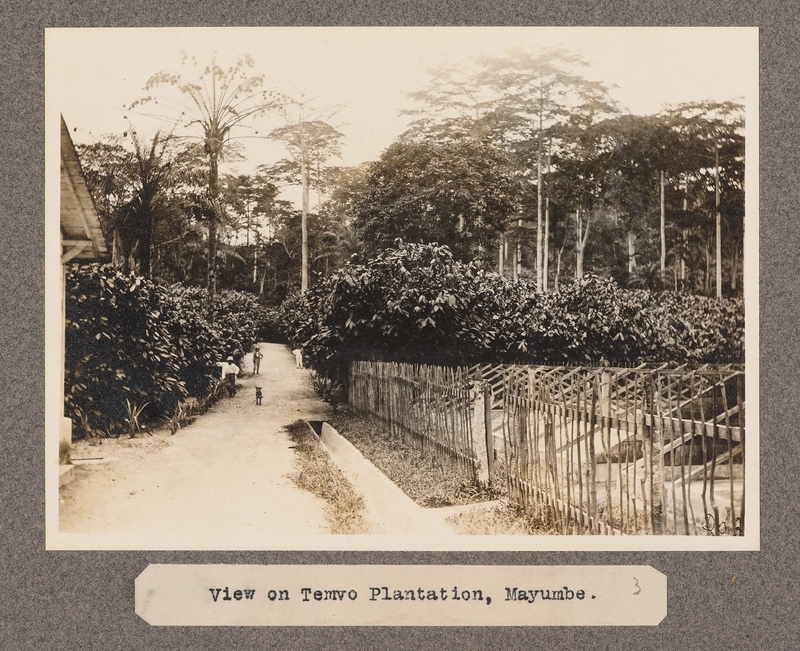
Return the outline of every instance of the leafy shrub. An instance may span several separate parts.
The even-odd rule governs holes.
[[[155,285],[141,278],[94,264],[87,266],[72,266],[67,270],[66,287],[66,349],[65,390],[67,414],[80,424],[84,435],[90,435],[89,428],[98,431],[120,429],[128,417],[127,404],[149,403],[149,410],[171,412],[188,394],[182,375],[181,361],[168,321],[162,318],[162,313],[167,306]]]
[[[365,264],[349,264],[301,296],[290,297],[281,307],[279,322],[291,346],[302,348],[304,363],[325,377],[344,379],[347,362],[354,359],[380,359],[405,362],[453,365],[483,362],[610,365],[625,366],[648,362],[743,362],[744,315],[742,302],[620,288],[613,280],[589,276],[550,294],[538,294],[529,282],[513,282],[484,271],[478,263],[455,262],[447,246],[408,244],[386,251]]]
[[[260,316],[257,335],[257,340],[261,342],[287,344],[285,335],[281,327],[280,318],[281,320],[281,313],[277,308],[262,306],[260,309]]]
[[[200,398],[213,393],[218,361],[231,354],[238,363],[255,342],[264,322],[274,317],[267,314],[254,295],[227,290],[218,294],[209,319],[205,290],[174,285],[162,287],[142,278],[106,265],[93,264],[68,267],[66,286],[66,355],[65,378],[66,413],[78,424],[77,435],[92,436],[99,432],[114,433],[135,429],[129,406],[144,406],[136,415],[137,422],[175,414],[179,405],[189,396]]]
[[[508,284],[498,278],[489,277],[474,263],[468,265],[455,261],[447,248],[434,245],[409,245],[387,251],[365,265],[350,264],[301,296],[290,297],[283,305],[281,322],[290,345],[302,347],[304,363],[325,375],[339,375],[343,363],[356,358],[378,358],[412,362],[425,360],[431,363],[458,363],[490,353],[499,331],[492,326],[491,315],[487,313],[491,293],[508,289]]]

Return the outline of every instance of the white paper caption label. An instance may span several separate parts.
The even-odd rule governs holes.
[[[150,565],[136,578],[136,613],[153,626],[657,626],[667,614],[667,577],[649,566],[546,566],[362,565]]]

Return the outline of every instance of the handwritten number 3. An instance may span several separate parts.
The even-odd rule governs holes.
[[[639,595],[641,591],[641,589],[639,585],[638,579],[635,578],[637,577],[633,577],[634,580],[636,585],[636,591],[632,594],[635,595]]]

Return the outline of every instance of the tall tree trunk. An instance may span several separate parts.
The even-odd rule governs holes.
[[[544,237],[543,249],[542,274],[542,292],[548,292],[549,276],[549,220],[550,195],[548,194],[545,201]]]
[[[628,250],[628,270],[629,274],[633,273],[636,267],[636,263],[635,256],[636,256],[635,241],[636,237],[634,232],[629,229],[627,238]]]
[[[549,264],[550,238],[549,234],[550,218],[550,185],[551,163],[551,152],[552,138],[548,142],[547,178],[548,180],[545,202],[544,242],[543,261],[543,283],[542,287],[544,292],[548,292],[549,276]]]
[[[257,282],[258,255],[259,243],[259,235],[257,230],[255,236],[254,258],[253,271],[253,285]]]
[[[563,253],[566,247],[567,241],[568,241],[569,229],[564,228],[564,234],[560,248],[558,250],[556,261],[556,269],[554,281],[554,289],[558,291],[560,284],[560,278],[562,267],[562,263]]]
[[[564,249],[563,245],[559,248],[556,259],[556,269],[554,279],[554,287],[555,291],[558,291],[560,282],[560,278],[562,262],[562,257]]]
[[[706,295],[711,295],[711,256],[712,258],[711,249],[711,234],[707,229],[706,233],[705,252],[706,267],[705,272],[705,291]]]
[[[498,249],[498,273],[501,277],[504,276],[505,256],[505,234],[500,232],[500,237]]]
[[[719,146],[715,140],[715,200],[716,244],[716,294],[717,298],[722,298],[722,283],[721,260],[721,223],[720,200],[720,180],[719,157]]]
[[[543,85],[540,78],[539,125],[537,139],[537,236],[536,259],[536,288],[538,292],[543,292],[543,287],[542,234],[543,210],[542,165],[543,152],[542,147],[543,105]]]
[[[581,279],[584,274],[584,256],[589,234],[591,213],[587,211],[585,225],[581,217],[581,210],[577,208],[576,213],[576,279]]]
[[[321,209],[321,183],[320,166],[320,162],[321,161],[317,160],[317,179],[316,183],[317,195],[317,214],[319,215]]]
[[[575,279],[579,279],[582,274],[582,253],[580,244],[582,239],[582,225],[580,219],[580,210],[575,210],[575,231],[576,235],[575,250],[576,259],[575,272]]]
[[[686,279],[686,261],[682,256],[680,263],[680,274],[681,278],[680,287],[681,293],[684,293],[685,289]]]
[[[660,267],[662,286],[665,282],[666,255],[665,232],[665,177],[663,169],[660,172],[660,244],[661,248],[660,253]]]
[[[140,275],[146,278],[151,278],[152,267],[151,262],[151,251],[153,236],[153,217],[152,210],[148,210],[144,220],[145,222],[141,240],[141,249],[139,261],[139,268]]]
[[[209,248],[207,283],[207,297],[209,313],[211,312],[217,292],[216,263],[217,251],[217,200],[219,196],[219,185],[217,153],[212,150],[209,154],[210,169],[209,178],[209,201],[211,209],[208,216],[209,221],[208,226],[208,250]]]
[[[682,231],[682,236],[683,242],[680,251],[680,269],[681,279],[680,286],[682,294],[685,290],[686,268],[685,253],[687,246],[688,238],[687,229],[683,228]],[[688,209],[688,178],[685,185],[685,190],[683,200],[683,210],[685,214]]]
[[[309,209],[309,193],[308,170],[307,164],[303,155],[301,157],[302,206],[301,229],[302,244],[301,245],[301,292],[304,293],[308,290],[308,266],[309,262],[308,245],[308,234],[307,221]]]

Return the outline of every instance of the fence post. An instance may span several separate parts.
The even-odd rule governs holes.
[[[653,480],[651,498],[651,506],[654,516],[654,534],[659,535],[666,533],[665,529],[666,517],[664,506],[664,490],[665,480],[663,446],[665,429],[663,419],[663,414],[659,413],[658,419],[654,413],[651,432],[653,443],[653,451],[652,466]]]
[[[494,465],[494,441],[492,417],[492,388],[489,382],[483,382],[484,413],[485,440],[487,456],[487,462],[488,482],[491,487],[492,482]]]
[[[663,416],[659,408],[656,382],[651,374],[645,386],[646,396],[646,407],[643,421],[645,476],[642,483],[650,486],[643,486],[645,498],[649,498],[649,504],[651,533],[657,535],[663,534],[665,521],[663,497],[664,497]]]
[[[490,481],[489,465],[487,450],[487,437],[491,435],[491,431],[486,432],[486,419],[485,415],[486,403],[485,394],[480,382],[470,393],[471,399],[471,411],[470,433],[472,440],[472,448],[477,458],[476,479],[481,486],[488,486]]]

